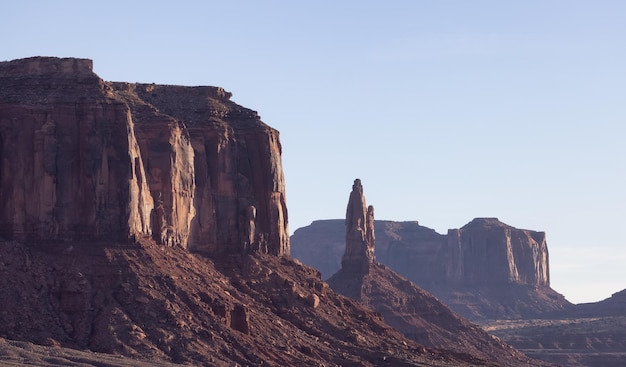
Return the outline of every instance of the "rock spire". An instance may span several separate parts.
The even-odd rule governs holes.
[[[374,209],[371,205],[367,208],[362,185],[360,179],[355,179],[349,199],[346,214],[346,248],[342,260],[342,268],[353,268],[356,270],[367,270],[370,264],[375,260],[374,251],[374,242],[375,238],[374,229]]]

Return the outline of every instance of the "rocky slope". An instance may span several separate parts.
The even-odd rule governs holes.
[[[437,366],[474,365],[468,355],[429,349],[406,339],[382,321],[380,316],[351,300],[334,293],[321,279],[318,272],[286,257],[259,254],[251,255],[226,255],[212,259],[156,244],[151,238],[136,244],[120,246],[112,243],[99,243],[94,246],[76,245],[72,247],[46,246],[33,247],[5,241],[0,243],[1,258],[0,297],[2,308],[0,315],[0,337],[15,340],[24,340],[43,345],[85,349],[149,361],[199,364],[209,366],[250,365],[286,366],[291,365],[313,366],[330,365],[355,366]]]
[[[154,361],[144,361],[123,356],[89,351],[80,351],[75,349],[56,346],[44,346],[22,341],[11,340],[0,338],[0,354],[3,367],[43,366],[48,367],[161,367],[177,367],[182,365],[173,363]]]
[[[350,196],[347,209],[345,225],[346,231],[345,249],[341,269],[327,280],[333,290],[357,300],[380,313],[385,321],[408,337],[424,345],[437,348],[448,348],[457,352],[468,353],[479,360],[495,361],[504,366],[531,366],[548,365],[541,362],[531,360],[523,354],[487,333],[478,326],[467,321],[456,314],[434,297],[394,271],[376,261],[374,254],[375,245],[374,210],[372,206],[366,207],[361,181],[356,179]]]
[[[562,310],[570,306],[564,297],[550,288],[548,255],[545,233],[518,229],[505,224],[494,218],[478,218],[459,229],[449,230],[447,236],[413,222],[376,221],[374,227],[377,235],[375,255],[378,260],[438,297],[445,303],[463,316],[475,320],[534,316],[546,312]],[[314,221],[310,226],[296,230],[292,237],[292,255],[308,265],[320,268],[324,276],[329,276],[339,269],[339,256],[342,246],[342,225],[340,220]]]

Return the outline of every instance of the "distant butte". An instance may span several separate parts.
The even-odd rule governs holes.
[[[550,288],[548,247],[545,233],[514,228],[494,218],[477,218],[459,229],[452,229],[443,235],[414,221],[410,222],[375,221],[376,244],[375,255],[378,260],[430,292],[460,314],[472,320],[503,318],[531,317],[568,308],[571,304],[561,295]],[[341,233],[341,220],[319,220],[306,227],[297,229],[292,236],[292,255],[307,264],[321,269],[323,277],[328,277],[340,269],[341,250],[345,245]]]
[[[389,268],[377,262],[373,254],[375,248],[373,206],[369,207],[367,211],[361,181],[356,178],[349,199],[346,216],[346,232],[345,249],[341,269],[327,280],[332,290],[357,300],[381,314],[386,322],[410,338],[429,347],[450,349],[460,353],[467,353],[478,359],[495,361],[502,366],[544,366],[549,364],[527,358],[524,354],[505,344],[455,313],[433,296]]]

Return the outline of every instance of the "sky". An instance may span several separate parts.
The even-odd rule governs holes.
[[[232,100],[259,113],[264,122],[280,131],[291,232],[316,220],[343,218],[354,178],[361,178],[368,203],[374,205],[377,219],[419,222],[442,233],[462,226],[475,217],[496,217],[511,226],[547,232],[552,287],[574,303],[599,301],[626,287],[626,143],[626,1],[531,0],[331,1],[155,1],[20,1],[0,3],[0,61],[33,56],[80,57],[94,59],[94,71],[104,80],[168,84],[220,86],[233,93]]]

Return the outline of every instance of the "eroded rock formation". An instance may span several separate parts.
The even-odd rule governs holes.
[[[514,228],[494,218],[477,218],[459,229],[452,229],[445,235],[413,222],[376,221],[376,259],[435,295],[460,314],[474,320],[503,317],[514,318],[525,316],[531,317],[542,313],[560,310],[570,305],[564,297],[549,287],[549,259],[545,232],[541,232]],[[341,220],[314,221],[310,226],[296,230],[292,238],[292,255],[306,264],[320,269],[324,277],[328,277],[341,268],[341,250],[347,241],[342,236]]]
[[[477,218],[459,229],[449,229],[447,235],[442,235],[431,229],[420,225],[416,222],[375,221],[375,227],[378,234],[375,258],[423,284],[432,284],[453,283],[469,285],[482,284],[506,284],[515,283],[536,286],[549,286],[549,257],[545,232],[541,232],[515,228],[501,222],[495,218]],[[325,276],[329,276],[340,268],[336,248],[341,249],[344,245],[344,240],[340,236],[340,220],[335,220],[315,221],[310,227],[298,229],[293,237],[294,245],[294,255],[306,263],[320,268]],[[362,228],[347,235],[346,241],[361,240],[360,233],[366,233]],[[316,238],[323,235],[325,240],[317,242]],[[334,261],[328,258],[328,253],[335,257]],[[316,243],[314,247],[308,243]]]
[[[290,253],[279,133],[263,123],[255,112],[237,105],[229,99],[231,95],[220,88],[170,86],[105,82],[92,72],[92,60],[37,57],[0,63],[0,228],[0,234],[7,238],[34,241],[79,240],[123,240],[139,236],[151,236],[159,243],[208,253],[260,251],[280,255]]]
[[[0,197],[2,204],[0,215],[0,226],[3,236],[23,240],[85,239],[90,240],[94,238],[111,239],[119,236],[146,235],[151,232],[150,217],[153,208],[153,199],[147,190],[146,179],[141,154],[134,132],[134,124],[128,107],[113,96],[110,88],[91,71],[91,60],[35,58],[10,62],[0,63]]]
[[[488,334],[476,325],[472,324],[455,313],[433,296],[387,267],[377,262],[374,255],[375,245],[373,207],[369,206],[366,211],[366,204],[361,181],[356,178],[350,196],[346,216],[345,254],[342,259],[342,268],[328,279],[328,284],[334,291],[357,300],[363,304],[380,313],[386,322],[409,338],[429,347],[450,349],[457,352],[470,354],[473,358],[496,361],[500,366],[539,366],[547,364],[529,359],[520,352]]]
[[[448,231],[446,247],[444,247],[446,279],[449,282],[468,284],[501,284],[516,283],[537,286],[549,286],[549,259],[545,232],[541,232],[519,229],[507,225],[501,222],[496,218],[477,218],[459,229],[452,229]]]
[[[362,269],[366,270],[371,262],[375,261],[374,250],[374,241],[375,237],[374,230],[374,209],[372,205],[367,208],[362,185],[360,179],[355,179],[349,199],[347,208],[345,226],[346,224],[345,252],[342,258],[342,267],[354,269]]]

